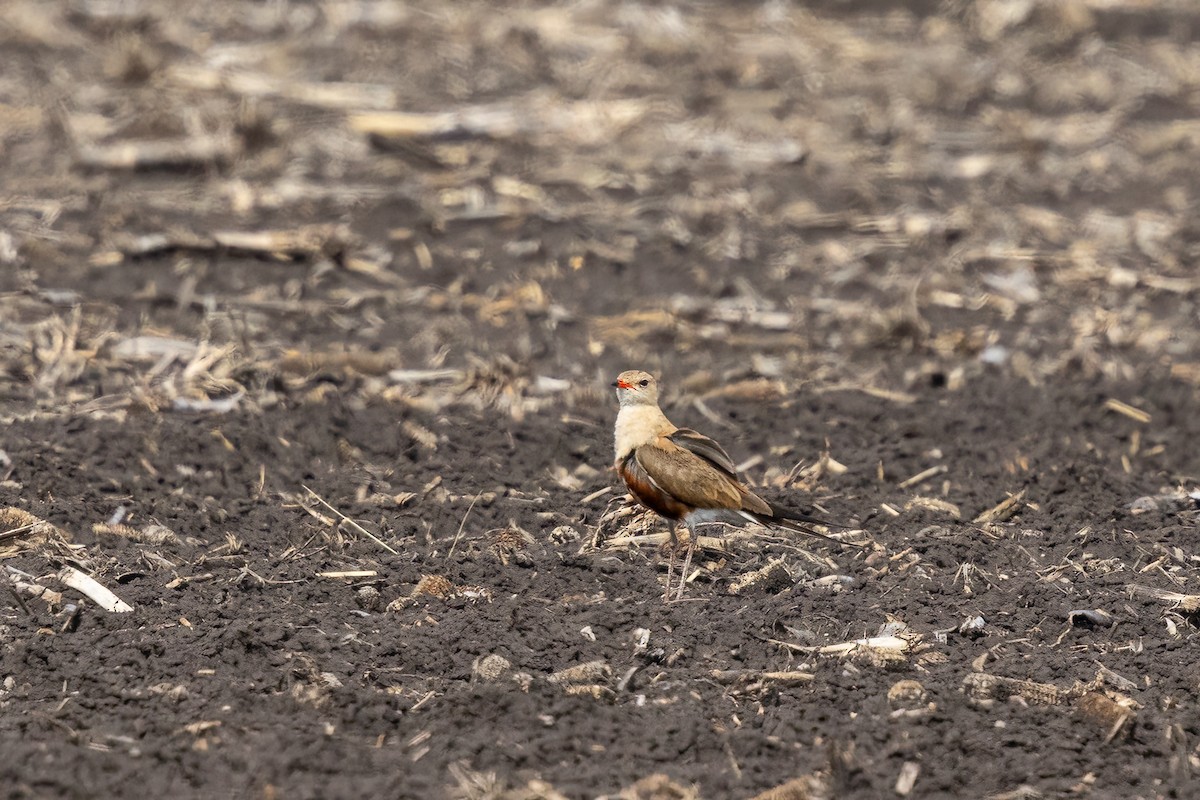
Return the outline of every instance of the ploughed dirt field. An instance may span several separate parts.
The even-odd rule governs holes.
[[[1200,277],[1200,8],[1189,0],[697,4],[416,2],[206,3],[15,0],[0,7],[0,786],[3,797],[504,798],[1185,798],[1200,795],[1200,453]],[[630,505],[612,469],[613,377],[632,367],[660,376],[667,415],[722,441],[755,491],[847,525],[844,548],[760,528],[705,527],[684,601],[664,604],[665,524]]]

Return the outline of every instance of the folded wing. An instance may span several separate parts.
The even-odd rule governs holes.
[[[737,479],[736,468],[730,456],[716,441],[694,430],[686,428],[679,428],[667,437],[673,443],[706,460],[730,477]]]
[[[635,458],[650,480],[665,493],[691,507],[703,509],[741,509],[744,493],[740,485],[731,473],[709,459],[665,437],[660,437],[636,449]]]

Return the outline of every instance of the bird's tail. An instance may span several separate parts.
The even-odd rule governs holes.
[[[816,538],[841,546],[848,546],[862,549],[861,545],[844,541],[811,529],[808,525],[817,525],[850,530],[854,527],[836,523],[805,513],[770,504],[771,514],[743,510],[739,513],[747,519],[768,526],[775,526]]]
[[[855,527],[837,523],[803,512],[776,505],[768,502],[771,512],[771,519],[779,523],[786,521],[816,525],[849,530]]]

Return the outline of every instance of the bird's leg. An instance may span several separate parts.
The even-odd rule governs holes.
[[[678,538],[676,532],[676,522],[673,520],[668,520],[670,539],[670,545],[668,559],[668,573],[666,583],[666,589],[664,595],[664,602],[670,601],[673,572],[676,551],[678,544]]]
[[[697,535],[693,526],[690,522],[685,522],[688,530],[689,536],[686,553],[679,588],[675,600],[677,601],[682,600],[686,587],[692,559],[697,545]]]

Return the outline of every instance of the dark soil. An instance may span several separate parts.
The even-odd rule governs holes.
[[[1196,278],[1200,13],[1189,3],[843,3],[657,6],[603,2],[496,9],[487,3],[200,4],[184,14],[168,3],[13,3],[0,11],[0,563],[0,792],[6,797],[750,798],[800,778],[771,797],[1193,797],[1200,793],[1197,502],[1200,360]],[[745,529],[704,553],[684,602],[663,603],[666,557],[657,521],[625,507],[611,465],[612,377],[629,367],[660,375],[669,417],[721,439],[758,492],[851,525],[862,550]],[[135,609],[111,614],[57,578],[66,565],[91,575]],[[908,638],[904,651],[815,649],[896,631]],[[113,153],[163,141],[187,155],[121,166]],[[735,587],[776,558],[787,571],[755,589]],[[428,116],[383,123],[365,116],[393,108]],[[1002,681],[989,697],[971,688],[983,675]],[[268,233],[268,247],[228,235]]]

